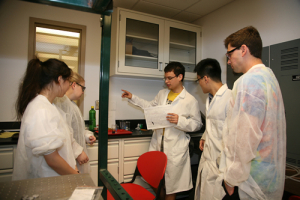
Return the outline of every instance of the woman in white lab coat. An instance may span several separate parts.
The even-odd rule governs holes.
[[[21,126],[14,164],[13,180],[18,180],[34,178],[47,177],[70,174],[77,174],[75,157],[80,160],[85,160],[87,157],[80,146],[76,143],[68,126],[65,121],[65,117],[62,114],[52,103],[56,97],[62,97],[69,87],[69,81],[72,71],[65,63],[56,59],[52,59],[42,62],[38,59],[32,59],[28,64],[24,78],[20,85],[18,98],[16,104],[17,116],[21,121]]]
[[[176,193],[189,190],[193,187],[192,185],[191,166],[188,147],[190,139],[190,136],[184,132],[191,132],[199,130],[202,125],[198,101],[190,94],[186,90],[182,85],[182,82],[184,74],[184,69],[182,74],[176,72],[176,66],[181,66],[184,68],[181,64],[175,63],[175,70],[171,67],[174,63],[169,63],[165,70],[165,82],[168,88],[166,89],[160,90],[154,100],[149,102],[138,97],[125,90],[122,96],[128,98],[129,102],[142,108],[153,107],[151,106],[167,105],[169,101],[168,96],[171,91],[179,95],[171,102],[173,112],[171,116],[167,116],[167,120],[177,125],[172,127],[157,129],[155,129],[150,144],[149,151],[161,151],[162,136],[164,131],[163,144],[163,151],[167,156],[168,159],[165,174],[165,183],[166,195],[172,196],[172,198],[176,197]]]
[[[59,97],[54,100],[55,105],[66,113],[67,124],[72,128],[74,138],[79,145],[83,147],[85,153],[87,154],[86,141],[90,144],[94,143],[96,139],[91,131],[85,129],[85,124],[81,112],[75,102],[72,101],[79,100],[83,94],[85,89],[85,81],[82,76],[75,72],[74,72],[69,80],[71,84],[70,85],[66,93],[63,97]],[[76,161],[76,165],[80,173],[90,173],[90,163],[88,162],[85,163]]]

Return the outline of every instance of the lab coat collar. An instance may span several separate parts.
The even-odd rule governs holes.
[[[183,89],[180,93],[176,98],[174,101],[176,101],[176,99],[180,98],[184,99],[186,95],[186,90],[184,86],[183,85]]]
[[[227,84],[223,84],[219,89],[215,95],[215,97],[214,95],[210,102],[209,103],[209,98],[207,98],[206,104],[207,114],[209,113],[210,109],[211,109],[213,104],[214,104],[216,97],[217,96],[222,96],[226,91],[227,89],[228,91],[228,87]]]
[[[178,101],[176,100],[180,98],[184,99],[186,95],[186,90],[184,86],[183,85],[183,89],[180,93],[175,99],[173,102]],[[168,95],[171,90],[167,90],[168,92],[166,94],[165,103],[166,101],[166,100],[168,96]]]
[[[255,68],[267,67],[263,64],[258,64],[253,66],[245,73],[249,73],[248,72],[253,70]]]
[[[216,96],[221,96],[225,93],[228,88],[227,84],[223,84],[219,89],[215,95]]]

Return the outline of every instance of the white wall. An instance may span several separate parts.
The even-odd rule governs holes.
[[[127,99],[121,99],[122,89],[126,90],[144,99],[149,101],[153,100],[159,91],[160,90],[165,88],[163,79],[159,80],[155,80],[138,78],[130,78],[110,77],[109,100],[109,114],[110,119],[144,119],[144,115],[143,110],[139,108],[129,103],[128,103]],[[195,82],[185,82],[184,85],[189,92],[195,94],[199,96],[199,91],[200,89]],[[109,126],[111,125],[112,121],[110,121]]]
[[[87,118],[90,106],[95,104],[95,101],[99,96],[100,46],[101,42],[101,30],[99,20],[100,15],[84,12],[77,11],[39,4],[26,2],[18,0],[2,0],[0,4],[0,25],[1,29],[0,34],[0,92],[1,96],[0,101],[0,121],[14,121],[15,117],[14,104],[17,97],[18,84],[25,71],[28,60],[28,51],[29,17],[33,17],[70,23],[84,25],[87,27],[86,42],[85,75],[87,89],[85,93],[84,114],[85,118]]]
[[[211,57],[217,59],[220,63],[222,67],[222,78],[223,82],[226,82],[226,58],[225,56],[226,50],[223,43],[224,39],[232,33],[247,26],[251,25],[257,28],[260,33],[263,42],[263,46],[267,46],[283,42],[300,38],[300,27],[299,23],[300,15],[300,0],[294,0],[285,1],[279,0],[253,0],[249,1],[243,0],[237,0],[202,18],[195,23],[202,26],[203,36],[202,41],[203,39],[203,58]]]
[[[86,64],[85,76],[87,89],[85,93],[84,118],[88,120],[88,113],[90,106],[94,104],[99,95],[99,79],[100,53],[101,29],[99,26],[99,15],[25,2],[17,0],[4,0],[0,5],[0,25],[1,29],[0,34],[0,91],[1,95],[0,104],[0,121],[14,121],[14,104],[17,94],[17,89],[19,81],[25,70],[27,62],[28,36],[29,17],[43,18],[53,20],[84,25],[88,26],[87,27]],[[225,55],[226,50],[223,44],[224,39],[230,34],[248,25],[253,25],[259,30],[265,46],[300,38],[300,28],[299,24],[300,14],[300,0],[291,0],[287,1],[275,0],[253,0],[249,1],[241,0],[237,0],[229,4],[195,22],[202,26],[203,34],[203,45],[202,50],[203,54],[203,58],[211,57],[217,59],[221,64],[223,72],[222,77],[223,82],[226,82],[226,62]],[[145,79],[112,77],[110,80],[110,92],[109,96],[110,108],[110,118],[121,119],[137,119],[144,118],[142,111],[121,98],[121,89],[126,89],[135,94],[147,100],[152,100],[161,88],[163,90],[163,81]],[[206,95],[203,95],[199,86],[192,82],[186,82],[184,85],[188,91],[198,99],[201,111],[206,111],[204,106]]]

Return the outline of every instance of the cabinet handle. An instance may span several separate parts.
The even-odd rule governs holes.
[[[160,63],[159,71],[162,71],[162,62],[158,62]]]

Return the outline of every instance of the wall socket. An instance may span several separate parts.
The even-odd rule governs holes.
[[[99,110],[99,100],[96,100],[95,103],[95,110]]]

